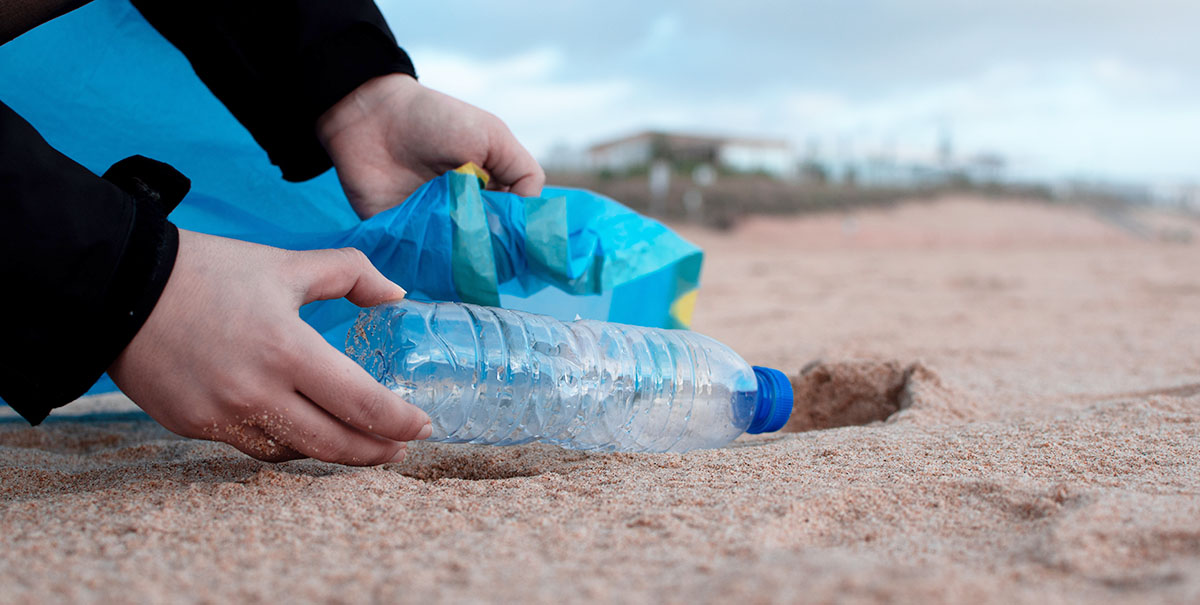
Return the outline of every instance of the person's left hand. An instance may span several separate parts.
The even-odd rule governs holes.
[[[499,118],[478,108],[423,86],[407,74],[393,74],[375,78],[363,84],[323,114],[317,124],[318,136],[331,158],[348,199],[359,216],[365,219],[401,203],[424,182],[472,161],[491,175],[490,187],[524,196],[539,196],[545,180],[544,171]]]

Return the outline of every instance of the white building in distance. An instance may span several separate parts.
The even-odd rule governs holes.
[[[624,171],[648,165],[653,160],[662,159],[678,164],[710,163],[734,172],[761,172],[780,178],[795,176],[797,165],[796,157],[788,142],[781,140],[732,137],[713,137],[651,131],[647,131],[630,136],[594,145],[586,151],[592,167],[597,170]]]

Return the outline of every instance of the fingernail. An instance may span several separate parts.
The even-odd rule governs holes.
[[[382,304],[401,301],[406,297],[407,291],[402,287],[389,279],[388,281],[391,283],[394,289],[394,293],[386,295],[378,304]]]
[[[419,432],[416,437],[417,440],[422,440],[427,438],[431,436],[432,432],[432,426],[431,422],[425,424]]]
[[[395,463],[402,462],[405,458],[407,453],[406,448],[402,446],[398,452],[389,460],[389,463]]]

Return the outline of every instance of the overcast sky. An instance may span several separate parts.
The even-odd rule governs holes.
[[[802,152],[812,148],[825,158],[883,152],[915,157],[932,154],[943,131],[950,133],[956,153],[999,152],[1022,174],[1136,180],[1200,180],[1200,2],[958,2],[929,0],[829,2],[599,0],[406,2],[379,1],[399,39],[412,56],[423,82],[498,114],[536,155],[543,158],[557,142],[579,146],[646,128],[784,138]]]

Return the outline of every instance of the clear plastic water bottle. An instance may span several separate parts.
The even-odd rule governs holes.
[[[505,445],[541,441],[579,450],[646,452],[682,451],[723,446],[745,432],[756,433],[780,430],[790,416],[793,396],[788,378],[778,370],[750,366],[729,348],[708,337],[688,331],[645,328],[588,320],[565,322],[546,316],[469,304],[402,301],[362,310],[348,337],[347,353],[384,385],[427,412],[433,421],[432,441]]]

